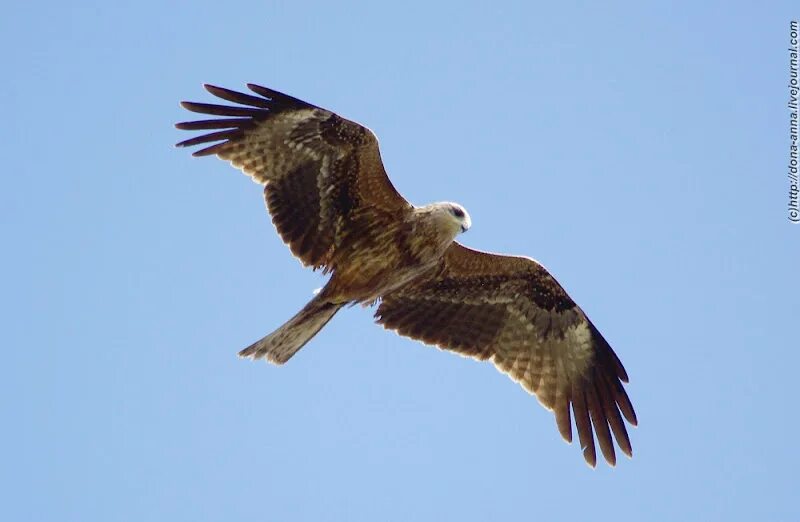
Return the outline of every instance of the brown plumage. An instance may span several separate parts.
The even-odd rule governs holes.
[[[293,356],[346,304],[380,302],[376,314],[378,323],[401,334],[465,356],[491,361],[554,412],[560,433],[568,441],[572,441],[572,412],[585,459],[593,467],[596,462],[594,434],[605,458],[612,466],[616,461],[613,439],[627,456],[633,454],[623,418],[634,426],[638,421],[622,384],[629,379],[620,361],[597,329],[552,276],[533,259],[480,252],[460,245],[453,238],[470,227],[470,218],[462,207],[453,203],[437,203],[420,207],[412,206],[394,189],[384,170],[375,135],[366,128],[333,113],[265,87],[247,85],[256,96],[207,85],[207,91],[238,106],[182,102],[185,109],[222,118],[178,123],[178,129],[214,131],[180,142],[178,146],[210,144],[192,155],[215,155],[230,162],[264,187],[266,204],[279,235],[303,264],[332,274],[326,286],[301,311],[280,328],[239,353],[242,357],[263,358],[280,365]]]

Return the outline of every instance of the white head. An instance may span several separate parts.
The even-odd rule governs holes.
[[[459,233],[466,232],[471,226],[471,220],[469,215],[465,209],[459,204],[450,202],[442,202],[429,205],[431,212],[437,219],[440,223],[453,232],[453,237]]]

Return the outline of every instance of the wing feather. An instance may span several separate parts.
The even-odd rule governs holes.
[[[553,277],[540,265],[532,259],[479,252],[454,243],[446,253],[443,269],[438,277],[384,296],[376,313],[378,323],[399,333],[448,350],[479,359],[491,359],[497,367],[537,397],[544,407],[553,410],[559,432],[566,441],[571,442],[573,418],[585,459],[590,466],[596,465],[595,438],[606,461],[613,466],[616,462],[614,438],[624,454],[632,456],[630,441],[622,418],[636,426],[636,415],[622,384],[629,378],[619,359],[599,332]]]
[[[357,211],[367,212],[373,208],[396,213],[401,220],[403,211],[409,211],[412,207],[394,188],[387,176],[381,160],[377,139],[369,129],[309,103],[262,86],[247,84],[254,95],[206,84],[205,89],[214,96],[238,106],[190,102],[181,102],[182,107],[192,112],[223,117],[177,123],[176,127],[183,130],[214,131],[179,142],[176,146],[185,147],[210,143],[211,145],[194,152],[193,156],[215,155],[230,162],[265,187],[265,200],[278,232],[294,254],[305,264],[316,268],[335,269],[335,252],[342,234],[346,233],[352,214]]]
[[[193,157],[201,157],[213,155],[217,155],[227,147],[228,143],[226,140],[226,142],[218,143],[202,149],[194,151],[192,154]]]
[[[239,137],[242,135],[242,131],[238,130],[225,130],[202,135],[179,142],[176,146],[183,147],[191,146],[204,143],[227,140],[231,140]]]
[[[269,100],[262,98],[220,87],[212,85],[205,85],[206,90],[210,93],[222,99],[235,103],[268,109],[270,108]]]
[[[231,118],[227,119],[218,119],[202,120],[186,122],[182,122],[175,124],[176,128],[183,130],[205,130],[231,128],[252,128],[254,124],[253,120],[249,118]],[[176,146],[187,146],[179,144]]]
[[[191,112],[213,115],[241,117],[259,117],[259,111],[255,109],[214,104],[182,101],[181,106]]]
[[[603,376],[599,376],[595,381],[595,386],[602,388],[598,390],[598,396],[602,399],[606,417],[619,447],[628,457],[632,457],[632,448],[628,434],[616,403],[607,382],[607,377]]]
[[[565,389],[561,395],[556,400],[554,407],[554,413],[556,417],[556,422],[560,433],[565,440],[570,443],[572,442],[572,424],[570,412],[571,393],[571,389]]]
[[[616,464],[616,457],[613,442],[609,428],[604,406],[601,402],[596,379],[589,383],[585,392],[588,401],[590,416],[592,421],[599,445],[606,461],[612,466]]]
[[[592,427],[589,413],[587,408],[584,389],[577,379],[571,382],[572,394],[573,404],[572,402],[576,428],[578,432],[580,445],[583,452],[584,458],[591,467],[595,467],[596,463],[596,453],[592,431]]]

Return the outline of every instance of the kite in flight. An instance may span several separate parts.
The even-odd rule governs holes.
[[[301,263],[332,275],[322,290],[298,313],[280,328],[240,352],[240,356],[283,364],[299,350],[345,305],[379,303],[375,316],[379,324],[402,335],[463,355],[489,361],[537,397],[544,407],[554,412],[558,429],[565,440],[572,442],[572,414],[586,462],[594,468],[596,460],[593,430],[607,463],[616,464],[613,437],[624,454],[633,456],[624,420],[635,426],[637,418],[622,383],[628,382],[626,371],[613,350],[585,314],[541,264],[532,259],[477,251],[453,240],[472,225],[465,208],[449,201],[414,207],[396,191],[383,168],[377,137],[367,128],[327,110],[259,85],[247,84],[254,96],[206,84],[208,92],[236,106],[182,102],[184,109],[218,118],[177,123],[177,129],[211,131],[176,144],[182,147],[207,144],[193,156],[217,155],[264,186],[266,205],[278,233]]]

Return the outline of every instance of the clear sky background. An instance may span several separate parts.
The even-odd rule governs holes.
[[[800,16],[797,3],[623,4],[446,3],[142,2],[12,2],[0,17],[3,189],[0,194],[2,336],[0,519],[12,521],[275,520],[799,520],[797,473],[800,227],[787,222],[789,119],[787,104],[789,20]],[[191,135],[171,126],[192,116],[178,107],[178,100],[211,101],[203,81],[238,89],[250,81],[276,88],[364,123],[378,133],[387,170],[400,191],[414,203],[457,200],[470,211],[474,226],[462,241],[476,248],[533,256],[547,266],[604,333],[626,365],[641,427],[631,430],[635,458],[590,470],[576,445],[563,444],[551,414],[494,367],[439,351],[373,326],[370,309],[346,309],[284,368],[239,360],[235,353],[291,317],[325,281],[294,260],[271,227],[259,187],[218,159],[195,159],[172,144]]]

